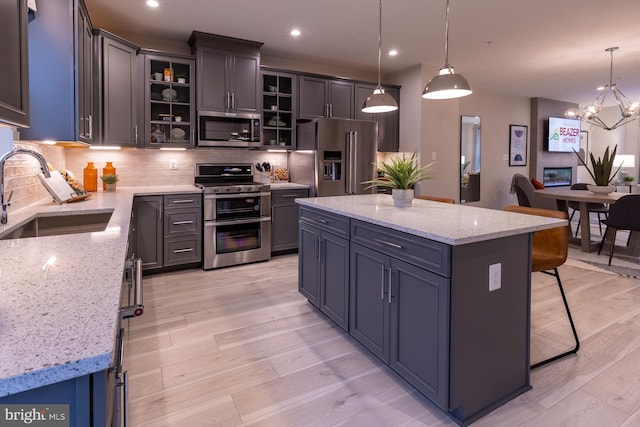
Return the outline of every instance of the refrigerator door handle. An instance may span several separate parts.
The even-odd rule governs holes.
[[[357,131],[351,131],[347,133],[347,164],[348,169],[346,191],[347,194],[355,194],[357,186],[356,179],[356,166],[357,152]]]

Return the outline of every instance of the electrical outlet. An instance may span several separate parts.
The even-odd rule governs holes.
[[[431,157],[433,161],[437,160],[437,156],[436,152],[432,152],[431,155]]]
[[[489,291],[493,291],[497,290],[501,288],[501,263],[497,263],[489,266]]]
[[[508,161],[509,159],[509,158],[508,154],[503,154],[503,159],[504,161]]]
[[[170,159],[169,164],[169,168],[172,169],[177,169],[177,160],[175,159]]]

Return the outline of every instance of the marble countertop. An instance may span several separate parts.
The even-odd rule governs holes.
[[[296,199],[298,204],[331,212],[451,245],[461,245],[568,225],[566,220],[542,217],[469,206],[414,199],[412,207],[402,208],[394,207],[391,195],[378,194],[376,195],[360,195]]]
[[[0,241],[0,397],[30,389],[85,375],[105,369],[111,365],[114,349],[123,271],[127,249],[128,233],[134,195],[144,195],[201,192],[196,187],[188,185],[159,187],[118,187],[116,192],[97,192],[84,201],[60,205],[44,200],[19,211],[9,211],[8,224],[0,227],[0,236],[37,215],[49,216],[67,213],[113,212],[105,231],[44,237],[16,239]]]

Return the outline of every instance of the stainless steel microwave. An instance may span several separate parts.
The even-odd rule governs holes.
[[[228,113],[220,112],[198,111],[198,146],[211,147],[260,147],[260,137],[261,133],[260,114],[244,113]]]

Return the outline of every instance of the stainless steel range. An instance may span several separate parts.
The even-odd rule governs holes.
[[[203,209],[203,232],[204,254],[203,269],[210,269],[259,261],[269,260],[271,252],[271,197],[269,185],[253,182],[252,164],[221,164],[201,163],[196,165],[195,185],[203,189],[204,196]]]

